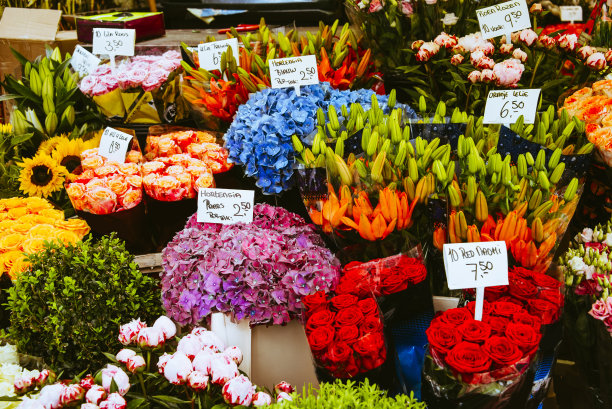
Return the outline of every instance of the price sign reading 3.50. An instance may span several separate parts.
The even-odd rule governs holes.
[[[108,55],[112,57],[117,55],[126,56],[134,56],[135,40],[135,30],[132,29],[93,28],[93,53],[99,55]]]
[[[522,114],[525,123],[530,124],[534,123],[535,115],[538,105],[540,89],[525,89],[523,90],[495,90],[489,91],[485,107],[484,120],[484,124],[510,124],[516,122]]]

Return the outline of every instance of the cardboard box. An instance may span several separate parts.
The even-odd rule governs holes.
[[[105,14],[76,18],[78,41],[90,44],[93,40],[93,28],[105,28],[136,29],[136,41],[165,36],[165,30],[163,13],[159,12],[115,12]]]

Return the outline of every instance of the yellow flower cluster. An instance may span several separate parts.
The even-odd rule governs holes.
[[[42,250],[46,241],[58,240],[66,244],[78,242],[91,230],[83,219],[71,219],[65,220],[63,211],[54,209],[50,202],[44,199],[36,197],[27,198],[12,198],[0,200],[0,275],[6,272],[14,279],[29,266],[25,258],[25,254],[32,254]]]

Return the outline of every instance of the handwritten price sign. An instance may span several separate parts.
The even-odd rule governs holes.
[[[581,6],[560,6],[560,17],[561,21],[571,21],[569,22],[582,21],[583,19],[583,12]]]
[[[113,128],[107,127],[102,134],[99,147],[99,154],[111,161],[115,161],[123,164],[125,161],[126,154],[133,136],[129,134],[119,131]]]
[[[100,64],[101,60],[81,46],[77,45],[74,50],[70,63],[74,70],[82,76],[88,75],[90,73]]]
[[[127,56],[134,56],[135,40],[135,30],[132,29],[93,28],[93,54],[114,56],[118,55]]]
[[[506,245],[504,241],[497,241],[495,242],[484,242],[466,243],[444,244],[443,248],[444,256],[444,261],[449,289],[460,289],[493,286],[504,285],[508,285],[508,262]]]
[[[253,220],[254,191],[250,190],[237,190],[209,188],[203,188],[199,190],[198,198],[197,221],[204,223],[232,224],[242,222],[250,224]]]
[[[531,27],[527,5],[525,0],[518,0],[516,1],[509,1],[492,6],[479,9],[476,12],[482,34],[484,39],[488,39],[503,35],[508,35],[513,32],[525,29]]]
[[[270,75],[272,88],[278,88],[295,87],[299,96],[299,87],[305,85],[318,84],[319,80],[318,71],[316,63],[316,57],[313,55],[276,59],[271,59],[269,63],[270,71]]]
[[[221,56],[230,46],[232,49],[232,53],[238,64],[239,62],[239,48],[237,38],[232,39],[224,40],[200,44],[198,46],[198,56],[200,67],[201,67],[207,70],[219,70],[221,67]]]
[[[484,120],[484,124],[510,124],[516,122],[521,115],[524,117],[524,123],[530,124],[534,123],[540,93],[541,89],[526,89],[524,90],[497,90],[489,91],[485,107]]]

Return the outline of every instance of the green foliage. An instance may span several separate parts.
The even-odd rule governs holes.
[[[133,257],[125,249],[125,244],[112,234],[94,243],[91,238],[83,242],[65,247],[57,243],[47,243],[43,252],[29,256],[31,268],[22,274],[9,291],[8,307],[11,312],[11,326],[9,334],[21,353],[42,357],[55,371],[63,371],[67,375],[73,375],[84,370],[100,367],[107,361],[101,351],[113,351],[121,347],[116,336],[119,326],[137,316],[145,320],[157,317],[162,312],[156,281],[139,271]]]
[[[426,409],[426,404],[422,402],[418,402],[413,395],[398,395],[394,398],[390,397],[375,384],[370,384],[367,379],[358,385],[352,381],[347,381],[344,383],[338,380],[334,383],[322,383],[318,390],[311,387],[301,395],[293,394],[293,401],[284,401],[280,403],[272,405],[273,408],[279,408],[288,409],[295,408],[318,409],[366,408],[387,409]]]

